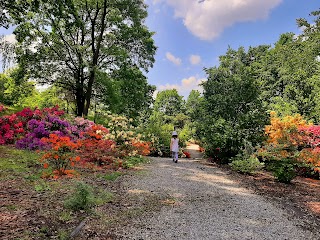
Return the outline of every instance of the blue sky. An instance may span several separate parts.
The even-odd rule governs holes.
[[[206,0],[202,2],[198,0],[145,0],[149,7],[148,9],[149,15],[146,22],[150,30],[156,32],[154,39],[158,49],[154,66],[147,74],[149,83],[157,86],[158,91],[175,88],[186,98],[192,89],[199,89],[198,84],[206,78],[203,68],[216,66],[220,55],[224,54],[229,46],[235,49],[241,46],[248,47],[263,44],[274,44],[282,33],[291,32],[299,34],[300,30],[296,24],[296,19],[301,17],[309,19],[309,13],[320,8],[319,0]],[[8,40],[13,40],[12,29],[6,30],[0,27],[0,34],[8,35]]]
[[[149,83],[157,86],[158,90],[176,88],[182,96],[187,97],[191,89],[198,89],[197,85],[206,78],[203,68],[217,66],[219,56],[224,54],[229,46],[235,49],[241,46],[247,47],[265,44],[273,45],[282,33],[293,32],[297,34],[301,32],[296,23],[296,18],[305,18],[310,20],[309,13],[320,8],[320,2],[316,0],[303,1],[299,0],[209,0],[199,3],[199,0],[147,0],[149,16],[146,22],[150,30],[157,32],[154,38],[158,49],[154,66],[147,75]]]

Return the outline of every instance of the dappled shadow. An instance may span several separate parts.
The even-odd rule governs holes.
[[[144,166],[150,173],[145,179],[141,179],[133,184],[134,194],[144,194],[146,190],[150,193],[168,196],[162,202],[164,206],[159,213],[146,213],[138,219],[133,222],[131,228],[124,230],[129,239],[312,239],[308,233],[297,228],[288,218],[285,212],[268,202],[260,196],[256,195],[250,190],[244,188],[228,177],[227,173],[212,165],[202,165],[193,160],[182,159],[176,164],[169,158],[153,158],[153,164]]]

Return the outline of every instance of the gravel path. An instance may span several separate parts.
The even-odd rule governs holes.
[[[227,177],[226,173],[215,167],[201,164],[197,161],[182,159],[176,164],[170,159],[153,158],[150,164],[145,165],[146,173],[136,177],[128,184],[128,191],[133,194],[146,193],[167,197],[160,211],[144,213],[133,219],[130,225],[124,228],[118,238],[124,239],[159,240],[164,239],[169,240],[174,239],[203,240],[238,239],[244,240],[249,239],[260,240],[264,239],[281,240],[288,239],[292,240],[313,239],[317,240],[320,238],[296,226],[300,224],[291,218],[285,211],[261,197],[246,189],[241,187]]]

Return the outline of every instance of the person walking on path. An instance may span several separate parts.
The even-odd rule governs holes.
[[[176,164],[178,162],[178,158],[179,146],[179,142],[178,135],[176,131],[173,131],[172,134],[172,136],[170,144],[170,150],[172,153],[173,160]]]

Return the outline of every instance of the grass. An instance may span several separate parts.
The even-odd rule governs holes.
[[[106,180],[110,181],[114,181],[123,174],[120,172],[114,172],[104,175],[103,179],[104,178]]]
[[[37,225],[36,230],[31,226],[26,227],[24,232],[17,232],[14,237],[17,239],[30,239],[31,236],[37,239],[45,239],[49,234],[51,238],[60,239],[68,239],[70,229],[74,229],[79,222],[79,219],[88,218],[92,218],[99,229],[115,226],[120,222],[144,213],[145,203],[142,208],[139,205],[132,208],[126,208],[128,198],[123,198],[124,193],[121,188],[116,192],[113,191],[120,186],[121,181],[114,182],[127,172],[126,170],[111,172],[102,171],[97,174],[85,170],[78,177],[70,178],[62,178],[57,180],[49,179],[42,179],[41,176],[43,169],[42,165],[39,161],[40,155],[32,151],[15,149],[13,146],[0,146],[0,177],[2,186],[4,190],[8,189],[7,199],[4,203],[5,209],[13,215],[18,215],[19,212],[31,206],[34,210],[31,216],[26,217],[34,220]],[[131,168],[137,165],[149,161],[144,157],[129,157],[124,160],[126,168]],[[17,222],[14,221],[10,224],[19,224],[19,217]],[[13,203],[11,197],[18,200]],[[76,183],[85,183],[81,186]],[[153,201],[152,205],[159,201]],[[138,170],[137,174],[141,174]],[[13,195],[8,191],[12,191]]]
[[[1,171],[0,174],[0,178],[11,178],[15,176],[21,176],[21,172],[26,178],[30,174],[34,175],[36,171],[35,170],[39,165],[38,158],[39,160],[39,155],[35,152],[30,151],[26,150],[19,150],[12,147],[4,146],[0,146],[0,167]]]
[[[140,156],[130,156],[132,157],[127,157],[124,162],[123,165],[123,167],[129,169],[127,168],[132,168],[138,165],[143,163],[147,163],[149,161],[148,158]]]

